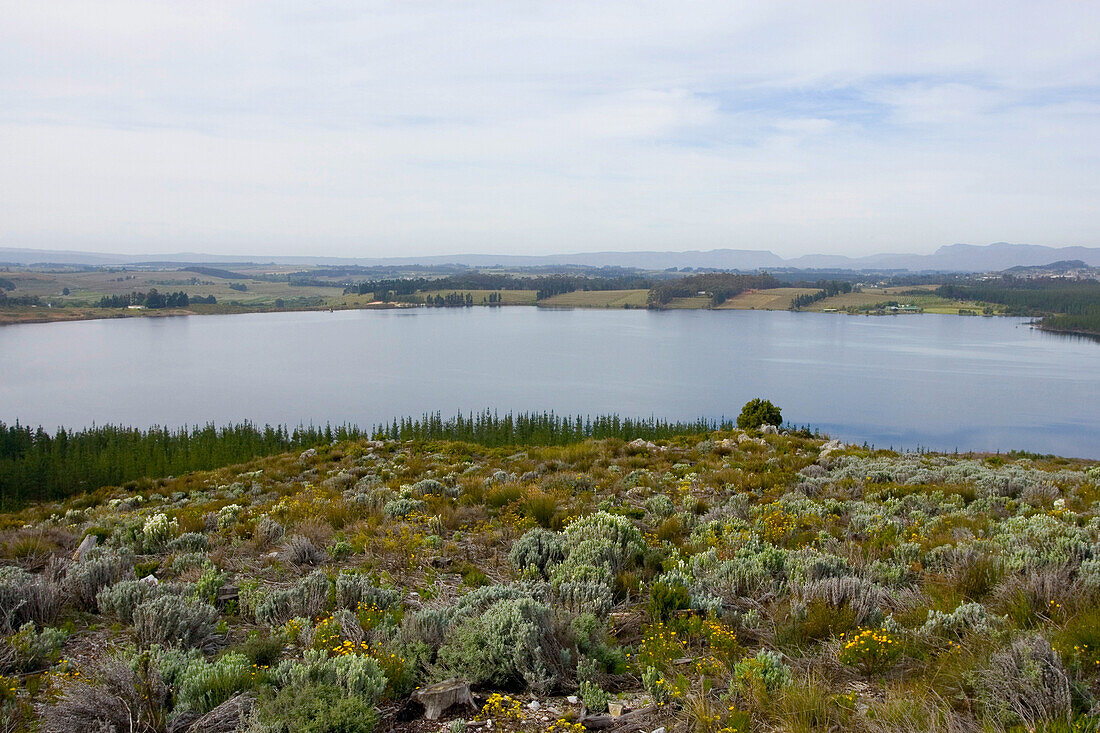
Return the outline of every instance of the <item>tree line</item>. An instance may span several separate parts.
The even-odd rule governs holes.
[[[394,419],[392,423],[375,426],[372,435],[376,439],[428,441],[435,440],[449,440],[475,443],[490,447],[513,445],[565,445],[591,439],[617,438],[629,441],[638,438],[653,440],[732,429],[733,423],[727,420],[670,421],[653,418],[623,418],[616,414],[596,416],[562,416],[552,412],[509,413],[502,415],[487,410],[483,412],[444,418],[440,412],[425,414],[419,418]]]
[[[142,479],[153,479],[247,462],[257,457],[366,438],[366,434],[354,425],[315,427],[259,426],[246,422],[219,427],[212,424],[174,429],[155,426],[147,430],[111,425],[75,430],[60,428],[52,433],[40,428],[0,422],[0,510],[9,511],[33,502],[59,500],[72,495]],[[560,416],[553,412],[500,414],[488,411],[445,418],[439,413],[399,419],[375,426],[370,434],[376,439],[471,442],[489,447],[513,445],[565,445],[590,439],[614,438],[655,440],[733,429],[733,422],[726,420],[667,421],[655,418],[624,418],[617,415],[585,416]]]
[[[132,305],[143,306],[148,309],[155,309],[185,307],[193,302],[212,303],[217,301],[212,296],[191,298],[183,291],[160,293],[154,288],[147,292],[134,291],[129,294],[104,296],[98,301],[97,306],[103,308],[115,308],[128,307]]]
[[[935,292],[943,297],[960,300],[971,300],[1005,305],[1009,315],[1041,315],[1050,314],[1083,315],[1100,312],[1100,281],[1070,281],[1046,278],[1025,280],[1007,276],[999,279],[970,284],[950,284],[939,287]]]
[[[832,280],[819,280],[812,286],[819,288],[815,293],[799,295],[792,299],[790,306],[791,310],[798,310],[821,300],[843,293],[850,293],[854,287],[851,282]]]
[[[708,273],[690,276],[653,285],[647,297],[647,302],[650,307],[659,307],[667,304],[677,298],[695,297],[701,293],[709,297],[711,306],[716,306],[737,295],[748,290],[776,288],[781,286],[780,280],[767,273],[757,275],[729,273]]]
[[[298,427],[293,430],[268,425],[261,428],[247,422],[220,427],[211,424],[201,427],[172,429],[156,426],[147,430],[112,425],[76,430],[60,428],[54,433],[20,424],[8,425],[0,422],[0,509],[10,510],[31,502],[56,500],[78,493],[143,478],[157,478],[240,463],[260,456],[364,437],[355,426]]]
[[[464,307],[473,306],[473,296],[469,293],[464,294],[455,292],[444,295],[428,296],[425,300],[426,305],[430,307]]]
[[[345,293],[364,295],[372,292],[377,300],[397,300],[424,290],[536,290],[538,299],[579,290],[600,290],[649,289],[654,282],[651,278],[634,275],[620,275],[607,277],[562,274],[529,276],[520,276],[505,274],[473,272],[435,278],[421,277],[380,279],[363,281],[345,289]]]

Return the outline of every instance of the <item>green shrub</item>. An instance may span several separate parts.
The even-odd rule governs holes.
[[[737,420],[737,427],[743,429],[755,429],[765,425],[777,426],[782,424],[781,410],[769,401],[758,398],[754,398],[745,404]]]
[[[593,682],[584,681],[579,684],[578,692],[579,696],[587,709],[591,712],[596,713],[601,713],[608,708],[609,694]]]
[[[736,685],[742,689],[762,688],[769,693],[773,693],[789,684],[791,680],[791,669],[783,663],[781,658],[777,653],[761,649],[755,657],[745,658],[734,666],[733,675]]]
[[[272,671],[272,679],[279,687],[290,687],[314,684],[330,685],[340,690],[344,696],[353,696],[374,705],[381,699],[387,687],[388,681],[377,660],[369,656],[351,654],[330,658],[328,650],[310,649],[304,653],[302,661],[285,660]]]
[[[558,501],[554,496],[540,491],[532,491],[527,497],[522,508],[523,514],[535,520],[540,527],[548,529],[554,526],[555,520],[558,513]]]
[[[253,632],[246,641],[237,647],[236,651],[248,657],[256,667],[269,667],[277,663],[282,656],[285,646],[285,642],[282,634],[265,635]]]
[[[228,578],[228,574],[220,572],[217,567],[207,561],[199,578],[196,580],[194,590],[196,596],[201,599],[211,603],[215,602],[219,591]]]
[[[307,684],[309,685],[283,687],[274,697],[262,700],[256,709],[247,733],[373,733],[378,722],[378,717],[372,706],[360,697],[343,697],[338,688],[329,684]]]
[[[253,687],[255,683],[252,661],[245,655],[233,651],[222,656],[211,664],[200,658],[193,661],[180,673],[175,682],[177,690],[176,705],[177,709],[194,711],[201,714],[208,712],[241,691]]]
[[[690,608],[691,598],[689,590],[681,583],[673,581],[658,580],[651,585],[650,591],[649,614],[654,621],[668,620],[676,611]]]
[[[37,672],[57,662],[60,657],[60,651],[69,634],[65,630],[47,627],[38,632],[33,621],[29,621],[21,626],[18,631],[0,644],[9,645],[14,655],[10,660],[10,669],[0,669],[0,672]],[[3,662],[8,662],[10,658],[4,658]]]

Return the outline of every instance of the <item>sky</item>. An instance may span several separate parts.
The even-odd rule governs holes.
[[[1100,3],[1079,1],[823,2],[459,2],[328,2],[100,0],[0,0],[0,246],[133,253],[295,254],[372,257],[468,253],[541,254],[615,250],[767,249],[785,257],[817,253],[929,252],[954,242],[1100,246]]]

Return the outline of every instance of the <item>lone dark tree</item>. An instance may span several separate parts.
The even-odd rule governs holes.
[[[754,398],[745,404],[737,420],[737,427],[743,429],[754,429],[764,425],[772,425],[779,426],[782,422],[782,417],[780,409],[769,401],[758,398]]]

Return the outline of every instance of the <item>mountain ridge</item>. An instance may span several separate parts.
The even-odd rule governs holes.
[[[883,253],[856,257],[831,254],[809,254],[787,259],[767,250],[731,249],[672,251],[613,251],[543,255],[521,255],[467,254],[400,257],[254,256],[224,255],[184,252],[169,254],[139,254],[135,255],[0,247],[0,264],[30,265],[35,264],[62,264],[91,266],[220,263],[250,263],[296,265],[434,265],[455,264],[475,267],[560,265],[613,266],[653,270],[685,267],[748,270],[789,268],[806,269],[895,270],[918,272],[975,272],[998,271],[1019,266],[1035,266],[1061,260],[1080,260],[1091,266],[1100,266],[1100,249],[1080,246],[1054,247],[1039,245],[999,242],[986,245],[957,243],[940,247],[930,254]]]

